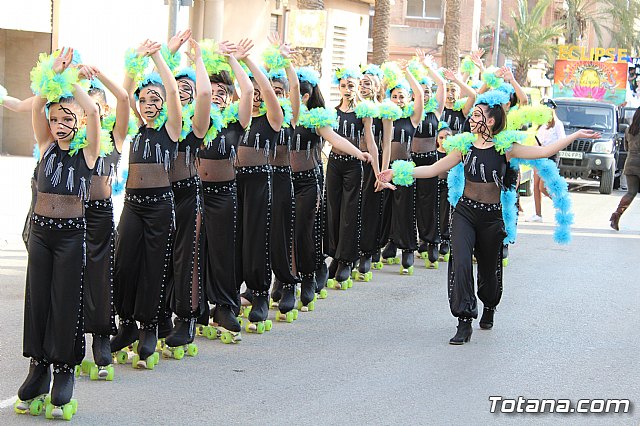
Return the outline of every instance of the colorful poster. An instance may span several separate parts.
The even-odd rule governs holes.
[[[626,82],[628,77],[627,62],[605,62],[583,61],[557,60],[555,64],[553,91],[553,97],[578,97],[595,99],[613,103],[618,105],[626,101]]]
[[[287,32],[287,41],[294,47],[325,48],[325,44],[327,24],[327,12],[315,10],[291,10],[289,13],[289,18]]]

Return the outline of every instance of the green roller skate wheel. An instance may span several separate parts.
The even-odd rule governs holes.
[[[386,258],[388,259],[384,259],[387,264],[389,265],[393,265],[394,263],[394,258]]]
[[[90,370],[90,379],[93,380],[98,380],[98,367],[97,365],[93,365]]]
[[[225,332],[221,334],[220,339],[224,344],[229,344],[233,342],[233,337],[231,333],[229,332]]]
[[[118,351],[116,355],[116,362],[119,364],[126,364],[126,363],[128,360],[128,353],[124,351]]]
[[[437,261],[433,263],[433,268],[437,270],[438,268],[439,270],[439,265],[438,261]]]
[[[74,368],[74,376],[77,378],[81,376],[82,369],[80,365],[76,365]]]
[[[272,328],[273,324],[271,320],[265,320],[264,325],[264,330],[266,331],[270,331]]]
[[[52,412],[54,407],[53,406],[50,402],[46,404],[45,411],[45,418],[48,419],[53,419],[53,415]]]
[[[44,403],[42,399],[39,398],[34,400],[30,403],[29,409],[29,413],[33,416],[37,416],[41,415],[44,407]]]
[[[353,282],[350,278],[347,280],[348,288],[352,288],[353,286]]]
[[[215,340],[217,336],[217,332],[216,331],[213,327],[208,326],[204,328],[204,335],[207,339],[211,340]]]
[[[409,275],[413,275],[414,273],[414,266],[410,266],[408,269],[408,273]]]
[[[245,325],[245,331],[249,333],[253,332],[252,328],[251,330],[251,325],[253,325],[249,322],[248,321]]]
[[[307,305],[308,311],[314,311],[315,307],[315,301],[316,300],[312,301]]]
[[[65,404],[62,408],[63,413],[62,418],[65,420],[71,420],[73,416],[74,412],[72,404],[68,403],[69,404]]]
[[[176,360],[180,360],[184,358],[185,354],[184,348],[182,347],[178,347],[173,349],[173,356]]]
[[[507,258],[503,258],[502,260],[502,264],[503,268],[508,266],[509,264],[509,259]]]
[[[358,276],[359,273],[357,269],[353,269],[355,270],[352,270],[351,274],[351,278],[355,280],[356,278],[357,280]]]
[[[297,309],[293,309],[292,313],[293,311],[294,320],[297,320],[299,316],[299,311]]]
[[[90,360],[83,360],[81,363],[81,365],[82,373],[87,374],[89,373],[91,369],[94,364],[94,362]]]
[[[138,367],[138,363],[140,360],[140,358],[138,354],[135,354],[132,359],[132,367],[136,369],[140,367]]]
[[[400,264],[401,262],[401,261],[400,257],[395,257],[394,260],[395,264]]]
[[[146,363],[146,368],[149,370],[154,370],[155,367],[157,363],[156,362],[155,356],[151,355],[153,356],[148,357]],[[184,357],[184,354],[183,355]]]
[[[257,334],[263,334],[265,331],[265,326],[264,322],[258,322],[256,325],[256,330]]]
[[[22,401],[19,399],[15,401],[14,406],[14,412],[17,414],[24,414],[26,413],[26,409],[20,408]]]
[[[335,280],[333,279],[329,279],[327,282],[327,287],[331,289],[333,289],[335,286]]]
[[[295,320],[294,319],[293,311],[290,311],[285,314],[285,320],[287,323],[291,323]]]
[[[78,407],[78,403],[76,399],[71,399],[70,404],[72,405],[73,409],[73,414],[76,414],[77,412]]]
[[[428,253],[426,252],[423,252],[419,253],[420,258],[422,258],[424,260],[428,259]]]
[[[156,366],[159,362],[160,356],[160,354],[156,352],[152,356],[154,359],[154,363]]]
[[[301,293],[301,289],[297,287],[296,288],[296,297],[299,298]]]
[[[191,343],[187,345],[187,355],[191,357],[193,357],[197,356],[198,352],[198,348],[196,344]]]
[[[304,306],[300,300],[299,300],[297,304],[298,308],[298,310],[302,310],[303,306]]]
[[[328,293],[326,289],[324,289],[324,288],[320,290],[320,298],[322,299],[326,299],[328,297]]]
[[[443,261],[446,262],[448,262],[450,258],[450,253],[446,253],[443,257]]]
[[[108,366],[107,368],[107,372],[106,381],[113,381],[115,370],[113,366]]]

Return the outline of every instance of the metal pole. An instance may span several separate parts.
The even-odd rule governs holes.
[[[169,16],[168,31],[168,35],[167,39],[169,39],[175,35],[177,31],[177,21],[178,11],[180,3],[180,0],[169,0]]]
[[[497,0],[497,15],[495,32],[494,39],[494,48],[493,65],[497,67],[498,65],[499,48],[500,42],[501,21],[502,9],[502,0]]]

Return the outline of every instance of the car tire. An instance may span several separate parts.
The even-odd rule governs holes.
[[[600,178],[599,191],[602,194],[611,194],[613,190],[614,182],[615,168],[615,164],[612,164],[608,170],[603,171]]]

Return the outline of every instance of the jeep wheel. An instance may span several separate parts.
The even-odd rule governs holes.
[[[600,178],[599,191],[602,194],[611,194],[613,190],[614,180],[615,168],[615,164],[612,164],[610,169],[603,171]]]

